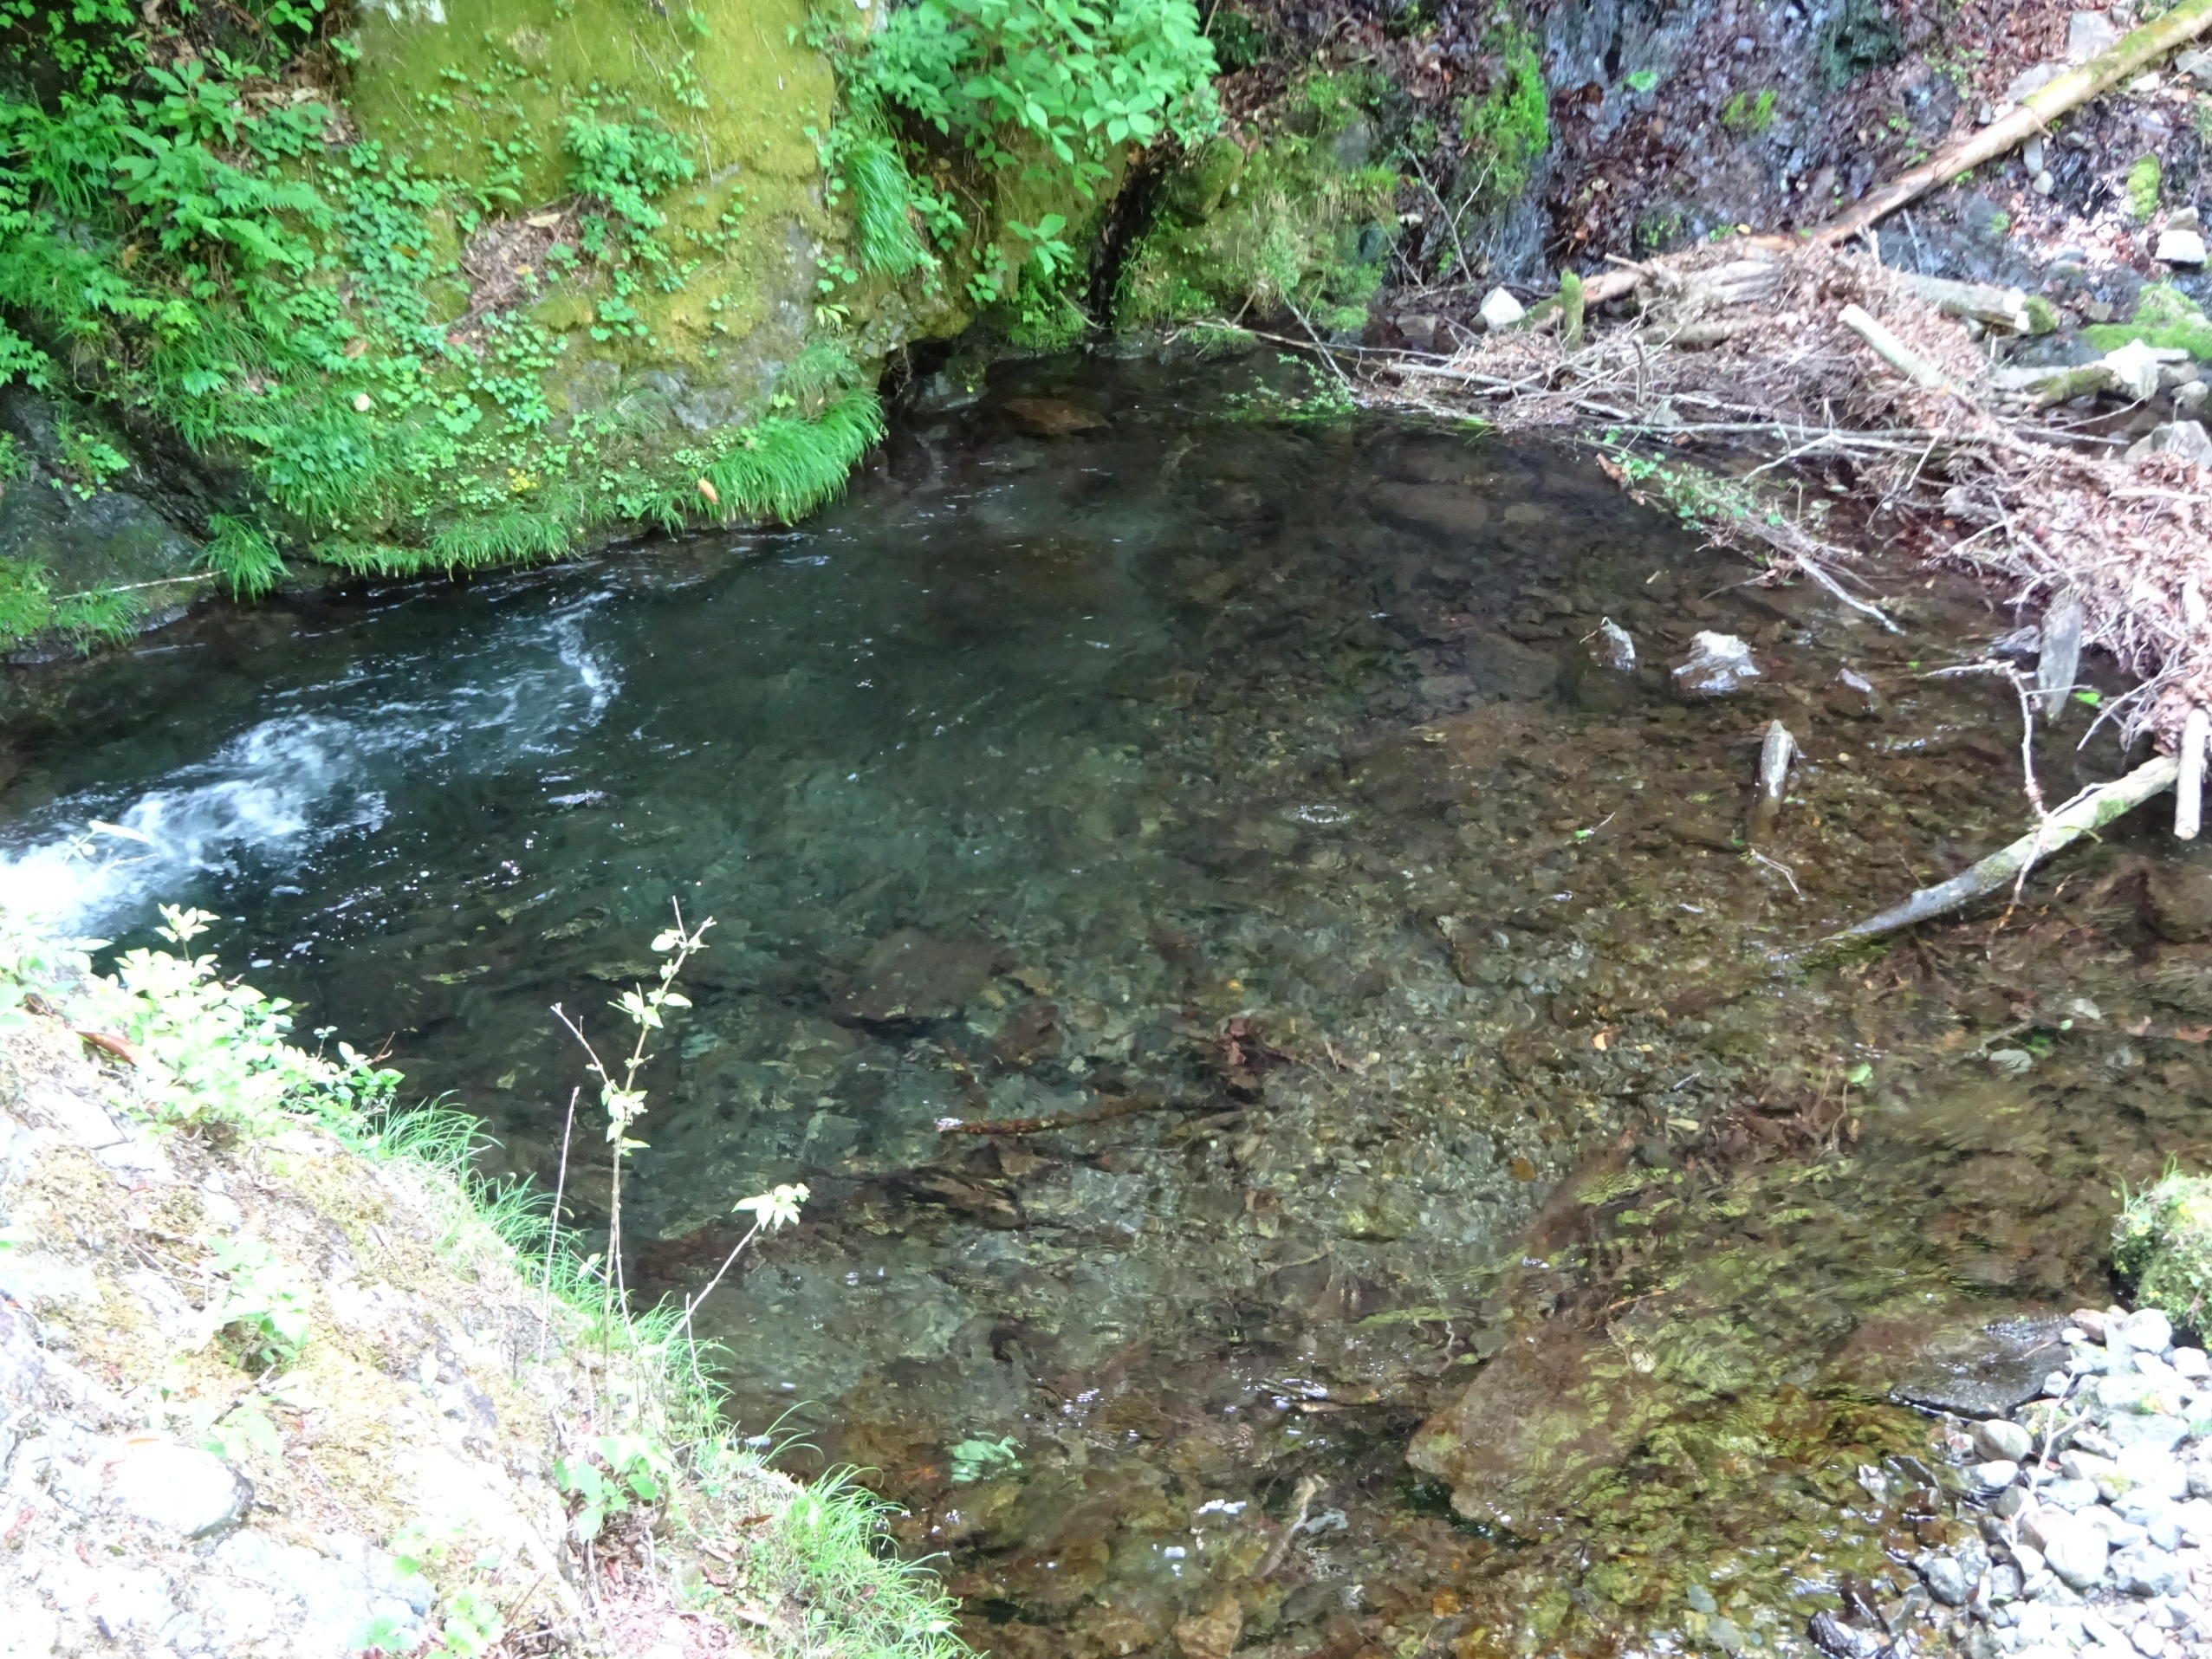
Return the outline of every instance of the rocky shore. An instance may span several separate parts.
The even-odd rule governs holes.
[[[1954,1497],[1959,1528],[1932,1514],[1920,1526],[1933,1543],[1909,1558],[1918,1582],[1885,1608],[1845,1587],[1845,1616],[1819,1615],[1809,1634],[1826,1653],[1852,1659],[1952,1651],[2044,1659],[2079,1653],[2172,1659],[2212,1652],[2212,1360],[2201,1347],[2177,1343],[2172,1320],[2160,1310],[2117,1308],[2076,1311],[2061,1331],[2040,1395],[2005,1417],[1948,1420],[1944,1440],[1957,1461],[1935,1477]],[[1861,1473],[1871,1496],[1884,1496],[1894,1477],[1870,1468]]]

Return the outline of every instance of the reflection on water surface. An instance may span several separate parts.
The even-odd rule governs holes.
[[[1001,1655],[1489,1653],[1681,1645],[1693,1580],[1784,1652],[1836,1572],[1879,1568],[1853,1469],[1923,1441],[1878,1386],[1930,1331],[2097,1294],[2111,1186],[2205,1150],[2205,872],[2144,834],[2069,856],[2065,903],[1923,937],[1807,979],[1774,975],[1762,956],[1888,900],[2014,833],[2012,713],[1990,684],[1921,677],[2008,625],[1944,583],[1909,593],[1910,635],[1882,636],[1813,590],[1761,589],[1566,454],[1386,424],[1272,425],[1229,418],[1246,372],[1093,365],[1011,373],[980,405],[911,417],[850,502],[795,533],[713,537],[448,592],[406,591],[198,623],[69,684],[70,741],[28,740],[5,800],[9,888],[107,930],[143,928],[156,895],[220,911],[225,956],[484,1115],[513,1169],[549,1173],[577,1067],[546,1009],[593,1010],[639,972],[671,898],[718,923],[653,1075],[628,1249],[658,1289],[703,1283],[732,1239],[731,1203],[779,1180],[812,1184],[808,1218],[706,1305],[741,1421],[879,1470],[916,1549],[947,1551],[978,1641]],[[1742,846],[1759,736],[1780,717],[1806,751],[1763,861]],[[1666,670],[1708,628],[1748,639],[1762,672],[1738,697],[1679,697]],[[131,862],[91,871],[62,845],[95,817],[134,831]],[[1007,395],[1074,399],[1106,424],[1048,438],[1049,420]],[[2060,742],[2042,761],[2047,791],[2116,761]],[[1020,1461],[957,1471],[952,1447],[1005,1437]],[[1636,668],[1602,666],[1604,618],[1635,637]]]

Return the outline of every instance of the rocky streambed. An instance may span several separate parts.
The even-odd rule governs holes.
[[[904,1544],[943,1557],[976,1644],[999,1656],[1597,1652],[1739,1636],[1795,1653],[1847,1574],[1878,1597],[1920,1515],[1907,1479],[1870,1498],[1858,1470],[1939,1461],[1920,1409],[2016,1341],[2003,1324],[2103,1299],[2112,1187],[2212,1155],[2207,866],[2132,825],[2067,855],[2018,907],[1813,974],[1777,974],[1769,956],[1961,865],[2018,831],[2016,708],[2001,684],[1930,674],[2009,633],[2015,619],[1963,581],[1875,574],[1909,632],[1886,635],[1812,587],[1762,587],[1567,451],[1393,422],[1321,421],[1266,358],[1218,366],[1042,364],[919,396],[852,502],[800,532],[695,541],[438,597],[405,589],[198,623],[153,651],[45,683],[70,732],[24,730],[3,809],[17,885],[42,883],[126,939],[157,892],[221,912],[224,950],[490,1124],[509,1170],[555,1182],[575,1066],[546,1010],[597,1011],[643,968],[671,898],[719,923],[650,1073],[626,1250],[652,1289],[696,1291],[728,1250],[736,1201],[782,1180],[810,1184],[807,1214],[703,1305],[738,1421],[810,1466],[857,1462],[905,1507]],[[2084,711],[2036,755],[2047,792],[2120,768]],[[1801,749],[1773,824],[1752,827],[1761,736],[1781,720]],[[579,1225],[605,1224],[600,1134],[579,1122],[563,1188]],[[1702,688],[1674,675],[1708,634],[1737,640],[1757,671]],[[100,865],[68,854],[94,818],[146,838]]]

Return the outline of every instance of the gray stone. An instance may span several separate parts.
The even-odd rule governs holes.
[[[1692,1610],[1703,1615],[1711,1616],[1718,1611],[1717,1602],[1708,1588],[1702,1584],[1691,1584],[1685,1591],[1685,1600]]]
[[[2065,55],[2069,62],[2079,64],[2107,50],[2119,40],[2121,31],[2105,11],[2076,11],[2070,16]]]
[[[1970,1438],[1988,1460],[2007,1460],[2016,1464],[2026,1461],[2034,1448],[2034,1435],[2026,1427],[2004,1418],[1993,1418],[1971,1424],[1969,1430]]]
[[[2126,1484],[2129,1492],[2163,1500],[2176,1500],[2187,1495],[2189,1481],[2187,1467],[2170,1454],[2151,1443],[2125,1446],[2112,1461],[2116,1475]]]
[[[133,1438],[113,1448],[103,1460],[109,1498],[118,1509],[153,1528],[190,1538],[206,1537],[236,1525],[252,1500],[253,1487],[222,1460],[204,1450],[153,1438]]]
[[[2020,1469],[2018,1463],[2009,1460],[1994,1460],[1974,1465],[1968,1473],[1975,1490],[1980,1495],[1991,1496],[2012,1486],[2019,1476]]]
[[[2159,382],[2159,366],[2165,361],[2175,360],[2170,348],[2151,347],[2140,340],[2131,340],[2098,360],[2111,389],[2136,401],[2146,401],[2156,394]]]
[[[2052,1572],[2068,1587],[2081,1591],[2098,1583],[2105,1574],[2110,1550],[2106,1538],[2092,1526],[2077,1522],[2048,1529],[2039,1546]]]
[[[1956,1607],[1963,1605],[1971,1591],[1964,1570],[1957,1560],[1948,1555],[1930,1552],[1917,1558],[1913,1565],[1936,1600],[1948,1606]]]
[[[2170,1453],[2188,1437],[2188,1423],[2161,1414],[2126,1414],[2116,1415],[2106,1425],[2107,1435],[2121,1448],[2150,1445],[2163,1452]]]
[[[2044,1502],[2068,1511],[2081,1509],[2098,1503],[2100,1494],[2095,1483],[2090,1481],[2061,1478],[2047,1483],[2040,1488],[2039,1494]]]
[[[2170,1362],[2177,1374],[2186,1378],[2205,1379],[2212,1377],[2212,1359],[2202,1348],[2177,1347],[2170,1354]]]
[[[2145,1597],[2169,1595],[2186,1587],[2187,1578],[2181,1561],[2170,1552],[2137,1545],[2123,1550],[2111,1559],[2111,1569],[2118,1586],[2124,1593]]]
[[[2168,1315],[2157,1308],[2144,1308],[2107,1323],[2106,1343],[2122,1342],[2133,1351],[2164,1355],[2173,1345],[2173,1326]]]
[[[2178,420],[2162,424],[2128,449],[2124,457],[2132,463],[2158,454],[2176,454],[2200,466],[2212,467],[2212,437],[2202,423],[2193,420]]]
[[[2153,256],[2160,262],[2175,266],[2202,267],[2208,262],[2208,249],[2204,236],[2197,230],[2169,229],[2161,232],[2155,243]]]
[[[1736,636],[1703,630],[1694,636],[1691,654],[1672,670],[1676,684],[1685,690],[1703,697],[1726,696],[1739,690],[1746,681],[1760,677],[1760,672],[1745,642]]]
[[[1990,1570],[1986,1583],[1988,1599],[1993,1604],[2001,1605],[2019,1600],[2024,1582],[2023,1573],[2015,1564],[1998,1564]]]
[[[2074,1448],[2067,1449],[2060,1455],[2059,1466],[2061,1475],[2070,1481],[2097,1482],[2110,1477],[2118,1472],[2118,1466],[2116,1460],[2105,1458]]]
[[[2034,65],[2021,73],[2008,85],[2003,99],[2007,104],[2016,105],[2049,84],[2065,72],[2063,66],[2053,63]]]
[[[1480,305],[1477,314],[1487,327],[1493,331],[1503,330],[1521,322],[1526,315],[1526,308],[1504,288],[1499,287],[1491,290]]]

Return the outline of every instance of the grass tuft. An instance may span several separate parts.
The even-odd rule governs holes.
[[[793,522],[837,497],[860,457],[885,435],[882,404],[871,389],[855,389],[837,399],[814,422],[789,417],[771,417],[749,429],[741,445],[717,460],[705,473],[728,515]]]

